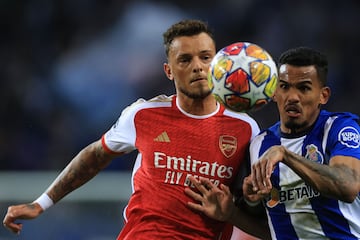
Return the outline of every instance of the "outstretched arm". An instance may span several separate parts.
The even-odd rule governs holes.
[[[68,194],[81,186],[90,180],[109,164],[116,155],[107,153],[103,148],[100,139],[84,148],[83,150],[79,152],[48,188],[45,195],[43,195],[48,203],[51,202],[48,206],[59,201]],[[45,210],[36,201],[32,203],[18,205],[9,207],[2,224],[11,231],[15,233],[19,234],[22,228],[22,224],[15,222],[19,219],[32,219],[37,217]]]
[[[338,199],[345,202],[353,202],[359,193],[360,191],[360,160],[356,158],[345,156],[335,156],[331,158],[328,165],[316,163],[308,160],[301,156],[290,151],[282,146],[273,146],[263,155],[259,161],[252,166],[252,179],[255,191],[259,191],[259,193],[268,193],[272,187],[270,177],[276,163],[280,161],[288,166],[311,186],[322,194],[326,196]]]
[[[46,192],[52,200],[55,203],[71,192],[78,188],[90,180],[95,176],[103,169],[107,166],[116,155],[107,153],[102,146],[100,139],[84,148],[67,166],[62,172],[49,187]]]
[[[202,178],[198,181],[193,177],[189,177],[190,180],[199,191],[198,193],[188,188],[185,189],[185,193],[199,203],[192,202],[188,202],[188,206],[192,209],[203,213],[209,217],[221,221],[226,221],[246,232],[262,239],[271,239],[271,238],[265,215],[255,215],[246,209],[249,207],[243,202],[238,208],[233,201],[233,197],[228,187],[222,184],[218,187],[211,183],[208,179]]]

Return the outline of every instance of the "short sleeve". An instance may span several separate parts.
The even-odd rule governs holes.
[[[128,153],[133,151],[137,148],[135,146],[136,136],[136,132],[135,125],[134,121],[136,113],[138,112],[141,107],[141,103],[146,100],[140,99],[139,100],[126,108],[125,108],[116,122],[102,137],[102,141],[104,148],[112,152],[119,153]]]
[[[358,123],[356,119],[349,116],[339,116],[334,122],[329,134],[327,151],[330,153],[330,158],[337,155],[341,155],[354,157],[360,159],[360,128]]]

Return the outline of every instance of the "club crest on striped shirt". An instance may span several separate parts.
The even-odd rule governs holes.
[[[222,153],[226,158],[229,158],[235,154],[237,147],[237,141],[236,137],[227,135],[221,135],[219,139],[219,146]]]
[[[306,147],[307,152],[306,153],[305,158],[310,160],[314,162],[316,162],[322,164],[323,162],[323,157],[321,153],[318,149],[316,145],[312,144],[308,145]]]

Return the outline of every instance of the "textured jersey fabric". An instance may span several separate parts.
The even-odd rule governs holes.
[[[242,161],[245,161],[250,140],[260,131],[256,122],[248,114],[231,112],[219,105],[215,113],[204,116],[195,116],[186,113],[179,108],[175,95],[168,97],[163,95],[147,101],[141,99],[124,110],[118,120],[109,131],[104,134],[102,140],[104,148],[112,152],[122,152],[127,153],[135,150],[139,151],[134,167],[132,177],[132,194],[124,213],[125,225],[119,235],[118,239],[219,239],[224,223],[210,219],[204,215],[191,210],[186,206],[187,202],[193,200],[185,195],[184,191],[185,187],[191,187],[187,176],[204,177],[208,178],[217,185],[221,183],[229,185],[234,180]]]
[[[280,162],[276,167],[272,175],[271,179],[273,186],[271,197],[265,201],[268,217],[273,239],[360,239],[360,196],[351,204],[334,199],[328,198],[323,196],[306,184],[301,178],[285,165]],[[332,113],[322,110],[316,122],[311,131],[301,136],[284,135],[280,131],[280,124],[278,123],[267,130],[258,135],[251,144],[250,151],[251,163],[256,162],[261,155],[272,145],[282,145],[294,152],[305,157],[310,161],[314,161],[321,164],[328,164],[331,157],[339,155],[350,156],[360,159],[360,137],[359,132],[358,117],[349,113]]]

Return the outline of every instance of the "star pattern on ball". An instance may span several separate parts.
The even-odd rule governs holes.
[[[250,87],[249,92],[242,94],[241,97],[246,98],[248,98],[250,101],[250,106],[253,106],[256,102],[257,99],[266,99],[269,97],[264,94],[264,90],[266,86],[266,84],[265,83],[259,86],[256,85],[253,81],[249,81],[249,85]]]
[[[222,101],[226,101],[225,100],[223,96],[229,95],[234,93],[232,92],[234,91],[228,90],[230,89],[226,88],[226,75],[225,73],[219,81],[213,81],[214,88],[213,92],[222,92],[222,95],[217,96],[220,97]]]
[[[278,80],[276,64],[268,53],[262,48],[255,44],[244,42],[238,42],[227,46],[218,52],[212,61],[208,77],[209,85],[214,96],[220,102],[228,109],[240,112],[248,111],[254,109],[258,109],[262,106],[271,101],[270,95],[275,91],[276,83]]]
[[[253,61],[258,60],[257,58],[249,56],[246,53],[245,48],[243,48],[239,53],[237,56],[238,60],[239,61],[234,62],[233,71],[231,72],[233,72],[240,68],[244,71],[249,75],[251,75],[251,73],[249,70],[249,64]]]

